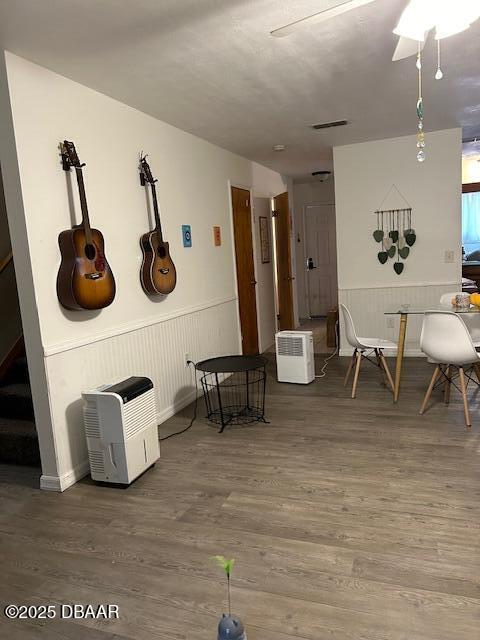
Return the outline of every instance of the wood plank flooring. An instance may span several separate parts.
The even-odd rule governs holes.
[[[424,360],[406,360],[401,399],[396,407],[373,366],[364,368],[356,401],[342,385],[347,359],[332,359],[327,377],[306,387],[275,383],[272,357],[267,396],[268,425],[228,428],[221,436],[202,417],[189,432],[163,443],[161,461],[127,490],[96,486],[86,479],[61,495],[37,491],[35,471],[0,467],[0,606],[0,637],[12,640],[215,640],[217,620],[225,605],[225,584],[210,558],[214,553],[235,557],[232,594],[233,610],[243,618],[250,640],[480,640],[480,417],[478,392],[472,390],[472,430],[465,429],[460,397],[455,391],[449,408],[442,404],[440,391],[434,392],[433,405],[423,417],[417,414],[432,369]],[[9,621],[2,614],[5,604],[108,603],[119,605],[119,620],[78,620]],[[191,413],[191,407],[161,426],[162,436],[186,425]]]

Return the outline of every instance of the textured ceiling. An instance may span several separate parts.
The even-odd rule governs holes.
[[[407,0],[380,0],[324,23],[311,25],[284,39],[271,38],[269,30],[335,3],[331,0],[103,0],[0,0],[0,41],[3,47],[203,138],[296,178],[331,166],[331,146],[407,134],[415,132],[416,72],[414,59],[391,63],[396,38],[391,32]],[[468,31],[444,41],[444,81],[434,81],[436,49],[432,39],[426,46],[424,91],[426,131],[463,125],[465,138],[480,135],[480,79],[479,50],[480,20]],[[310,124],[348,118],[350,126],[322,131],[311,131]],[[273,144],[286,144],[286,150],[280,154],[272,151]]]

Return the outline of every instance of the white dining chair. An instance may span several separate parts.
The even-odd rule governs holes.
[[[344,320],[346,337],[349,344],[355,349],[351,359],[344,382],[344,386],[346,386],[352,370],[355,366],[355,371],[351,397],[355,399],[362,358],[365,359],[379,367],[386,375],[387,382],[393,393],[394,389],[394,383],[390,371],[383,353],[384,350],[397,350],[397,344],[388,340],[377,338],[365,338],[357,336],[352,317],[349,310],[344,304],[340,304],[342,311]],[[376,363],[370,358],[370,354],[374,352],[376,357]]]
[[[424,413],[433,390],[437,386],[444,384],[444,402],[449,404],[451,384],[454,379],[455,370],[457,370],[460,383],[460,390],[463,400],[466,427],[471,427],[471,422],[467,394],[467,384],[466,379],[473,380],[470,373],[474,370],[478,380],[480,380],[480,356],[477,352],[468,329],[462,317],[451,311],[435,310],[425,312],[420,341],[420,347],[427,356],[430,362],[436,365],[422,405],[420,410],[420,414]]]
[[[472,313],[463,313],[462,317],[472,338],[472,340],[476,348],[480,348],[480,313],[476,312]],[[443,294],[440,299],[440,306],[451,311],[452,305],[452,301],[458,293],[463,293],[461,292],[454,292]]]

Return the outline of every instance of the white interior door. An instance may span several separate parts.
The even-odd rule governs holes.
[[[338,294],[336,260],[335,207],[331,204],[324,204],[320,205],[307,205],[304,210],[305,238],[305,255],[307,306],[311,317],[325,316],[330,309],[338,303]]]

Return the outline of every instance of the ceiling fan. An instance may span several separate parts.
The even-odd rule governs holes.
[[[424,47],[430,31],[435,27],[435,38],[439,40],[467,29],[480,15],[480,0],[457,0],[453,2],[447,2],[440,0],[410,0],[404,10],[396,27],[393,32],[400,37],[392,58],[393,62],[419,53],[417,52]],[[360,7],[376,1],[377,0],[343,0],[313,14],[297,20],[271,31],[271,35],[277,37],[287,36],[308,24],[325,21]]]

